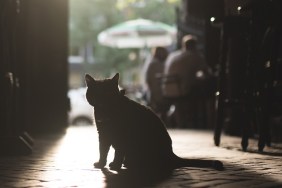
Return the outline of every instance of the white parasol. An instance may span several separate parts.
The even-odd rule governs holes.
[[[138,19],[134,20],[130,20],[119,24],[105,30],[101,32],[98,36],[98,40],[101,45],[117,48],[143,48],[147,47],[149,48],[159,46],[167,46],[172,45],[175,40],[176,35],[176,31],[175,27],[159,22],[143,19]]]

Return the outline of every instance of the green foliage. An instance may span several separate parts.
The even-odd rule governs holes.
[[[175,7],[179,4],[179,0],[122,0],[118,2],[123,5],[118,6],[123,10],[126,10],[130,13],[127,15],[129,19],[133,19],[141,17],[141,18],[154,20],[155,21],[159,21],[171,25],[175,24]]]
[[[128,54],[133,51],[135,52],[134,49],[116,49],[102,46],[98,43],[97,38],[98,34],[103,30],[121,22],[131,19],[141,18],[150,19],[156,21],[160,21],[171,25],[175,23],[175,7],[179,2],[181,0],[70,0],[70,7],[69,36],[70,54],[71,54],[85,48],[90,45],[93,49],[95,63],[89,64],[91,63],[85,62],[85,68],[88,72],[92,70],[93,73],[108,76],[114,71],[122,72],[130,67],[135,66],[139,63],[129,61]]]
[[[104,29],[113,25],[121,20],[121,15],[119,10],[117,10],[115,6],[116,0],[82,0],[84,1],[76,0],[70,0],[70,23],[69,27],[70,31],[70,47],[80,46],[84,46],[87,42],[91,41],[95,44],[97,40],[97,34]]]

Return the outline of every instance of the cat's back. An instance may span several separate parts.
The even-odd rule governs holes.
[[[158,133],[159,131],[160,135],[163,131],[167,135],[167,131],[163,122],[150,108],[137,102],[132,100],[125,96],[124,96],[120,103],[119,108],[117,111],[120,117],[121,122],[126,124],[131,127],[133,127],[137,130],[141,131],[142,132],[147,132],[146,134],[154,133],[154,132]]]
[[[148,107],[125,97],[122,102],[119,110],[120,116],[120,126],[124,128],[123,131],[128,133],[128,140],[130,140],[129,144],[134,143],[139,146],[136,147],[134,144],[133,148],[135,147],[149,155],[158,156],[159,159],[159,155],[163,154],[169,156],[172,152],[172,145],[171,147],[172,142],[170,137],[162,120]],[[134,152],[136,150],[131,148]]]
[[[129,115],[135,118],[141,117],[140,118],[145,116],[145,117],[149,118],[150,117],[154,117],[156,116],[152,110],[148,107],[133,100],[128,98],[127,96],[123,96],[121,103],[119,107],[121,109],[119,109],[122,114],[126,115],[130,116]]]

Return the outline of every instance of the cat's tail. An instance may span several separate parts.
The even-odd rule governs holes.
[[[176,157],[175,166],[176,168],[185,167],[189,167],[206,168],[212,168],[218,170],[223,170],[224,168],[224,166],[222,162],[218,160],[213,160],[195,159],[187,159],[181,158],[177,156]]]

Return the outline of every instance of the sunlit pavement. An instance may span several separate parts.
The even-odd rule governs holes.
[[[191,158],[216,159],[223,161],[225,165],[225,171],[218,171],[210,169],[186,168],[175,169],[170,176],[156,181],[148,181],[144,182],[144,177],[139,179],[135,177],[134,181],[127,176],[122,176],[122,178],[113,171],[96,169],[93,167],[93,163],[98,159],[98,140],[96,128],[92,126],[86,126],[84,127],[70,127],[65,134],[59,135],[47,135],[39,139],[35,139],[34,151],[32,155],[12,157],[10,156],[0,157],[0,187],[46,187],[50,188],[65,187],[91,187],[95,188],[104,187],[168,187],[252,187],[282,187],[282,144],[274,144],[274,148],[266,148],[265,153],[261,154],[256,151],[256,141],[251,139],[250,143],[249,152],[242,152],[240,149],[240,139],[236,137],[222,136],[222,144],[220,148],[213,145],[212,132],[206,131],[184,130],[171,130],[169,131],[173,141],[173,145],[175,153],[182,157]],[[109,161],[112,161],[113,153],[112,151],[109,156]]]

